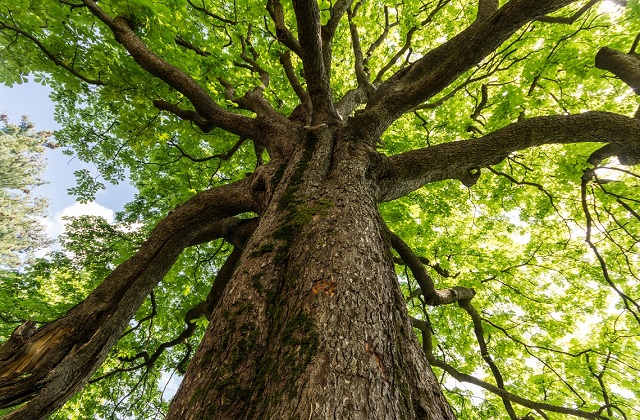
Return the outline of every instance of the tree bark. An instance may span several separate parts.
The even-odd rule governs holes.
[[[634,53],[627,54],[608,47],[602,47],[599,51],[595,58],[595,63],[598,68],[611,72],[632,88],[636,94],[640,93],[640,59],[638,55]]]
[[[299,151],[285,167],[272,199],[261,218],[259,226],[247,245],[236,272],[216,310],[199,349],[193,359],[168,414],[169,419],[215,418],[220,419],[288,418],[313,419],[343,418],[356,419],[454,419],[453,415],[412,331],[393,265],[388,235],[377,209],[375,180],[368,176],[374,152],[362,143],[334,140],[338,135],[325,125],[301,130]]]

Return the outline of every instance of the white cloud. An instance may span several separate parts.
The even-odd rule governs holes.
[[[86,204],[75,203],[65,208],[60,212],[56,214],[51,218],[47,218],[42,221],[46,228],[48,235],[52,238],[56,238],[65,231],[65,227],[66,223],[63,219],[63,217],[75,217],[85,215],[89,215],[100,216],[106,219],[109,224],[113,223],[114,217],[114,211],[107,207],[101,205],[94,202],[91,202]]]

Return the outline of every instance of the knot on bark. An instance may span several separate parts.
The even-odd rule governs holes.
[[[460,176],[458,178],[465,186],[469,188],[473,186],[477,182],[479,178],[481,173],[480,168],[471,168],[467,170]]]

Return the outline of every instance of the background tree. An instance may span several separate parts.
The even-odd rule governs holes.
[[[7,115],[2,114],[0,120],[3,126],[0,130],[0,266],[7,268],[14,268],[19,264],[27,262],[32,255],[33,251],[48,244],[43,225],[36,218],[44,216],[47,203],[45,199],[37,197],[32,193],[32,189],[42,184],[41,175],[44,168],[44,147],[53,147],[50,141],[50,132],[33,132],[34,127],[25,116],[19,125],[8,123]]]
[[[44,2],[0,1],[4,82],[19,82],[29,73],[54,87],[62,129],[56,138],[81,158],[95,163],[105,179],[117,182],[128,174],[140,191],[112,227],[94,218],[78,220],[68,238],[69,266],[78,271],[76,290],[93,290],[63,315],[33,321],[29,313],[11,318],[13,331],[0,350],[0,404],[9,419],[46,417],[65,403],[59,416],[205,418],[509,418],[637,418],[638,338],[640,327],[638,260],[639,189],[640,121],[633,117],[637,106],[639,7],[636,1],[511,0],[374,2],[342,0],[330,1],[256,2],[51,0]],[[171,374],[185,376],[169,407],[162,387]],[[93,190],[89,180],[82,178],[84,192]]]

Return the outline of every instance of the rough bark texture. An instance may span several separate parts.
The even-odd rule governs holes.
[[[602,47],[596,56],[595,63],[598,68],[611,72],[631,87],[637,93],[639,93],[640,87],[640,59],[638,55],[634,53],[627,54],[608,47]]]
[[[252,239],[248,243],[238,269],[213,317],[200,348],[193,359],[168,415],[170,419],[215,418],[220,419],[279,418],[325,419],[332,418],[369,419],[396,419],[403,418],[454,419],[410,327],[404,302],[396,280],[389,241],[377,210],[374,180],[368,174],[373,153],[361,143],[338,141],[333,147],[333,134],[326,125],[301,131],[299,152],[288,165]]]
[[[378,202],[396,199],[428,183],[455,178],[470,186],[478,177],[480,168],[494,165],[514,151],[545,144],[594,141],[605,142],[622,163],[640,162],[640,121],[604,112],[534,118],[513,124],[478,139],[448,143],[385,157],[371,148],[388,127],[401,116],[443,90],[465,72],[479,63],[527,23],[577,1],[573,0],[509,0],[500,9],[496,0],[479,0],[477,22],[384,80],[369,81],[363,65],[362,50],[356,60],[359,85],[334,104],[330,81],[332,39],[342,15],[355,13],[349,0],[334,1],[330,22],[321,26],[317,0],[294,0],[299,41],[288,28],[281,2],[269,0],[266,8],[275,25],[277,39],[303,62],[306,92],[295,73],[289,51],[280,55],[284,71],[301,102],[288,118],[275,111],[261,95],[270,77],[251,59],[247,62],[263,84],[237,98],[233,86],[221,80],[229,100],[256,117],[225,110],[191,76],[155,53],[134,31],[126,18],[109,16],[95,0],[81,0],[87,10],[110,29],[115,39],[144,71],[166,83],[190,101],[186,109],[160,98],[153,102],[157,108],[191,122],[207,132],[217,127],[250,140],[269,151],[270,163],[259,166],[249,178],[199,194],[162,220],[136,255],[118,267],[87,299],[63,317],[36,330],[31,323],[23,325],[0,350],[0,408],[30,402],[9,415],[9,419],[44,419],[82,387],[103,360],[146,296],[151,292],[186,246],[224,236],[229,240],[239,222],[232,217],[250,211],[258,213],[257,227],[242,250],[235,249],[206,302],[215,308],[203,340],[190,365],[166,418],[189,419],[447,419],[454,418],[411,328],[393,266],[390,237],[377,209]],[[420,280],[422,289],[434,296],[432,305],[473,298],[472,289],[436,290],[423,269],[398,240],[394,245]],[[604,48],[595,62],[637,89],[638,57]],[[354,47],[359,50],[357,28],[350,28]],[[503,388],[496,388],[499,396],[511,398]]]

